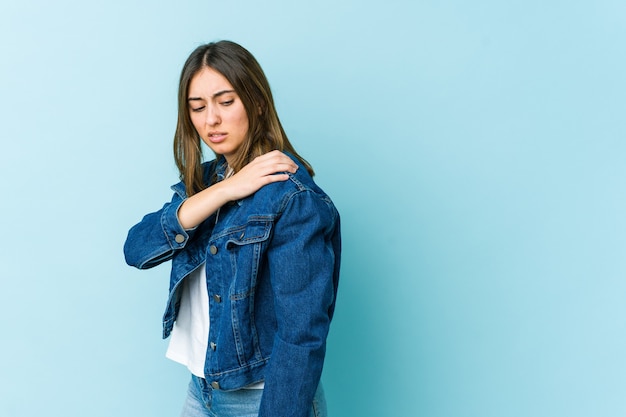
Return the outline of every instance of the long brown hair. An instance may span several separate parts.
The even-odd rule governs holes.
[[[178,118],[174,141],[174,155],[181,179],[185,184],[188,197],[208,187],[203,181],[201,140],[190,119],[188,104],[188,89],[192,78],[202,69],[208,67],[220,73],[228,80],[243,103],[249,122],[248,134],[230,167],[237,172],[256,157],[273,150],[287,151],[302,162],[310,174],[314,176],[314,171],[308,162],[299,156],[289,141],[279,120],[268,81],[260,65],[250,52],[241,46],[231,41],[220,41],[199,46],[191,54],[185,63],[180,76],[178,95]]]

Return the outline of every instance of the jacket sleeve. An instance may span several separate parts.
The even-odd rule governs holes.
[[[321,376],[326,347],[326,340],[335,304],[340,257],[339,215],[329,199],[309,191],[302,191],[292,196],[281,216],[276,222],[272,242],[268,250],[268,266],[273,290],[277,324],[277,330],[265,379],[265,386],[260,409],[260,417],[292,416],[305,417],[309,416],[313,398]]]
[[[127,264],[142,269],[151,268],[172,258],[175,253],[184,248],[196,229],[186,230],[180,225],[177,214],[180,207],[185,200],[177,194],[174,194],[173,198],[158,211],[145,215],[141,221],[130,229],[124,247],[124,253]]]

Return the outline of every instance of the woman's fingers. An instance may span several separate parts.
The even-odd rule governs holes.
[[[287,180],[290,176],[284,172],[295,173],[298,167],[293,160],[281,152],[277,151],[273,151],[256,158],[234,175],[224,181],[222,185],[226,187],[231,200],[243,198],[254,193],[264,186],[275,182]]]
[[[257,167],[263,170],[267,176],[272,173],[285,172],[283,171],[294,173],[297,171],[298,167],[293,160],[283,153],[279,151],[275,150],[255,158],[248,166]]]

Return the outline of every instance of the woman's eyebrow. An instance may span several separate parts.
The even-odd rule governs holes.
[[[236,91],[232,90],[222,90],[217,92],[212,95],[213,98],[216,98],[222,95],[229,93],[233,93]],[[186,100],[189,102],[190,101],[199,101],[204,100],[200,97],[190,97]]]
[[[233,93],[236,91],[232,90],[223,90],[213,94],[213,96],[211,97],[215,98],[228,93]]]

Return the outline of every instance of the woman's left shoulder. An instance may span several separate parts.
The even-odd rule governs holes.
[[[289,180],[285,181],[287,183],[291,183],[286,188],[290,188],[289,199],[309,200],[313,206],[317,206],[320,209],[326,207],[332,211],[336,211],[334,204],[329,196],[313,179],[306,170],[300,169],[294,174],[290,174]]]
[[[295,173],[287,173],[290,177],[284,181],[278,181],[265,186],[258,190],[252,198],[259,207],[264,206],[268,209],[276,213],[281,213],[290,205],[298,201],[309,200],[309,203],[305,206],[312,206],[320,204],[331,206],[334,210],[334,206],[329,196],[315,182],[305,169],[301,168]]]

